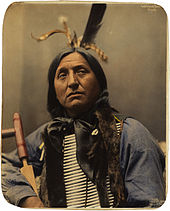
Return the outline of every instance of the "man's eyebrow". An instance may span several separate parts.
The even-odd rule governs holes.
[[[89,69],[87,65],[82,64],[80,65],[76,65],[73,69],[77,70],[78,69],[82,68]]]
[[[71,69],[76,70],[78,70],[82,68],[86,69],[87,71],[89,69],[87,65],[83,64],[79,64],[81,65],[76,65]],[[63,72],[67,71],[67,68],[65,67],[60,67],[62,68],[58,68],[56,71],[56,74],[61,74],[59,73]]]
[[[67,68],[63,67],[62,67],[58,69],[57,68],[56,73],[58,73],[58,74],[67,70]]]

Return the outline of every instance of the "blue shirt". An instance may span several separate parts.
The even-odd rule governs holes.
[[[147,205],[149,207],[158,207],[162,205],[165,199],[165,184],[163,175],[165,164],[164,156],[156,140],[144,126],[139,122],[131,118],[127,118],[124,122],[123,129],[120,142],[120,165],[124,180],[126,193],[127,193],[127,207],[142,207]],[[36,196],[36,195],[23,175],[21,174],[19,169],[22,167],[22,164],[18,157],[17,150],[15,150],[8,154],[2,153],[2,190],[5,198],[11,203],[15,205],[18,205],[21,199],[31,196]],[[29,156],[29,163],[33,166],[35,175],[36,177],[40,175],[42,170],[43,162],[42,155],[43,151],[42,144],[43,141],[41,135],[44,129],[47,124],[44,124],[26,138],[26,143]]]

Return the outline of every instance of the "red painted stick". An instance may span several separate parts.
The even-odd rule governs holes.
[[[18,153],[20,159],[27,158],[28,156],[28,155],[25,142],[23,132],[21,117],[20,117],[19,113],[14,113],[13,119],[15,132],[16,140],[17,147]]]
[[[16,138],[16,142],[19,158],[22,160],[23,166],[20,170],[22,174],[23,174],[30,184],[37,195],[38,197],[38,193],[35,180],[33,169],[32,165],[28,165],[27,162],[28,155],[24,138],[23,132],[22,123],[19,113],[14,113],[13,119],[14,123],[15,134]]]

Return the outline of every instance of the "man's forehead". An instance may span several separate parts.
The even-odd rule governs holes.
[[[75,52],[73,53],[72,53],[64,57],[61,61],[57,69],[65,66],[73,66],[84,65],[89,67],[89,65],[85,58],[80,54],[76,52]]]

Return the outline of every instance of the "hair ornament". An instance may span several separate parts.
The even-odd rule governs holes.
[[[106,9],[106,4],[92,4],[92,6],[88,20],[83,36],[77,37],[76,32],[74,31],[72,36],[70,29],[67,25],[67,19],[61,15],[60,20],[63,24],[63,30],[58,29],[52,30],[44,34],[39,37],[36,37],[31,33],[32,38],[38,41],[42,41],[47,39],[54,34],[59,33],[61,33],[65,35],[68,41],[68,46],[72,48],[77,48],[81,47],[87,50],[91,49],[97,53],[101,60],[102,59],[103,61],[107,61],[108,58],[102,50],[96,46],[95,41],[96,36],[102,24],[101,23],[102,20]]]

